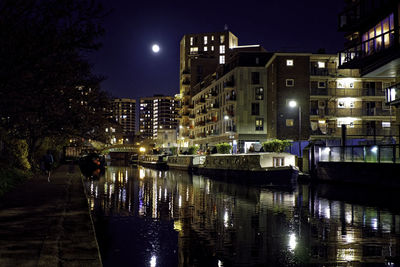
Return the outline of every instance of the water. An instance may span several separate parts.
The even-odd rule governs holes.
[[[397,260],[400,252],[400,221],[399,194],[395,191],[324,185],[315,186],[301,185],[282,187],[268,186],[260,187],[231,184],[180,171],[158,171],[146,168],[108,167],[104,176],[97,181],[87,181],[86,185],[90,196],[89,202],[92,211],[104,266],[256,266],[395,266],[392,262]]]

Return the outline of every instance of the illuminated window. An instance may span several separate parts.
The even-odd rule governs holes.
[[[191,47],[190,50],[191,55],[192,54],[196,54],[198,51],[198,47]]]
[[[391,122],[382,122],[382,128],[387,128],[391,127]]]
[[[293,127],[294,123],[294,120],[292,119],[286,119],[286,126],[289,127]]]
[[[219,49],[220,53],[220,54],[224,54],[225,52],[225,46],[224,45],[220,45]]]
[[[205,46],[208,42],[208,37],[206,36],[204,36],[204,44]]]
[[[190,37],[190,44],[192,47],[193,43],[193,37]]]
[[[225,41],[225,37],[226,36],[222,35],[220,37],[220,43],[224,43]]]
[[[214,35],[211,36],[211,41],[214,41]]]
[[[318,68],[325,68],[326,66],[325,62],[319,61],[318,64]]]
[[[204,51],[208,51],[208,47],[206,45],[204,48]]]
[[[286,79],[285,83],[286,81],[286,87],[293,87],[294,85],[294,79]]]
[[[286,65],[289,66],[293,66],[294,64],[294,63],[293,59],[287,59],[286,61]]]
[[[225,56],[223,55],[222,54],[219,58],[219,63],[221,64],[225,64]]]
[[[255,99],[258,100],[263,100],[264,96],[263,89],[263,87],[259,87],[255,88]]]
[[[255,130],[258,131],[263,131],[264,119],[262,118],[257,118],[255,121]]]

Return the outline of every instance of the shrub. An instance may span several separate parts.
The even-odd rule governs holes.
[[[199,149],[199,146],[197,145],[193,145],[195,146],[190,146],[188,149],[188,154],[192,155],[196,154]]]
[[[216,145],[217,151],[218,153],[223,154],[229,154],[232,147],[230,144],[226,143],[221,143]]]
[[[1,164],[0,169],[0,196],[1,196],[22,181],[27,178],[31,175],[29,172],[24,171],[14,168],[9,167]]]
[[[176,155],[177,153],[177,147],[170,147],[170,151],[172,155]]]
[[[284,152],[287,148],[291,146],[291,142],[287,140],[272,139],[274,140],[267,141],[262,143],[264,151],[267,152]]]

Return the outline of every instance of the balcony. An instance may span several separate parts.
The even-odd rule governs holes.
[[[190,80],[188,79],[184,79],[182,82],[183,85],[190,85]]]
[[[311,67],[310,71],[310,75],[313,76],[329,76],[329,72],[330,73],[328,69],[326,68]]]
[[[226,89],[233,89],[234,87],[234,81],[227,81],[223,83],[223,88]]]
[[[375,108],[371,108],[367,109],[363,109],[362,115],[365,116],[390,116],[390,110],[386,110]]]
[[[204,132],[202,133],[198,133],[196,136],[196,137],[201,138],[205,138],[206,137],[206,133]]]
[[[370,88],[365,88],[361,89],[362,91],[362,95],[365,96],[381,96],[381,97],[385,96],[385,92],[380,89]]]
[[[190,113],[192,114],[189,115],[189,119],[194,119],[195,118],[195,114]]]
[[[206,114],[208,113],[206,112],[208,112],[206,108],[204,108],[201,112],[201,113]]]
[[[219,107],[219,104],[211,104],[210,108],[212,109],[210,110],[215,110],[219,109],[220,105]]]
[[[367,40],[357,44],[344,50],[339,53],[339,68],[362,68],[365,64],[364,59],[370,58],[370,59],[375,61],[376,56],[380,55],[385,56],[383,52],[387,51],[394,46],[395,42],[395,30],[391,30]],[[371,62],[372,65],[376,62]]]
[[[331,89],[331,94],[332,96],[341,97],[361,97],[362,95],[362,91],[361,89],[347,88],[335,88]]]
[[[311,90],[310,95],[313,96],[328,96],[328,88],[311,88]]]
[[[195,126],[205,126],[205,121],[197,121],[199,122],[195,122]]]
[[[229,95],[226,97],[226,101],[236,101],[236,95]]]

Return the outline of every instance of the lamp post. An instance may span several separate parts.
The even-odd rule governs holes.
[[[293,100],[292,100],[288,102],[289,106],[289,107],[294,108],[297,106],[298,108],[298,118],[299,122],[298,135],[299,151],[299,158],[301,155],[301,107],[302,106],[298,105],[297,101]]]

